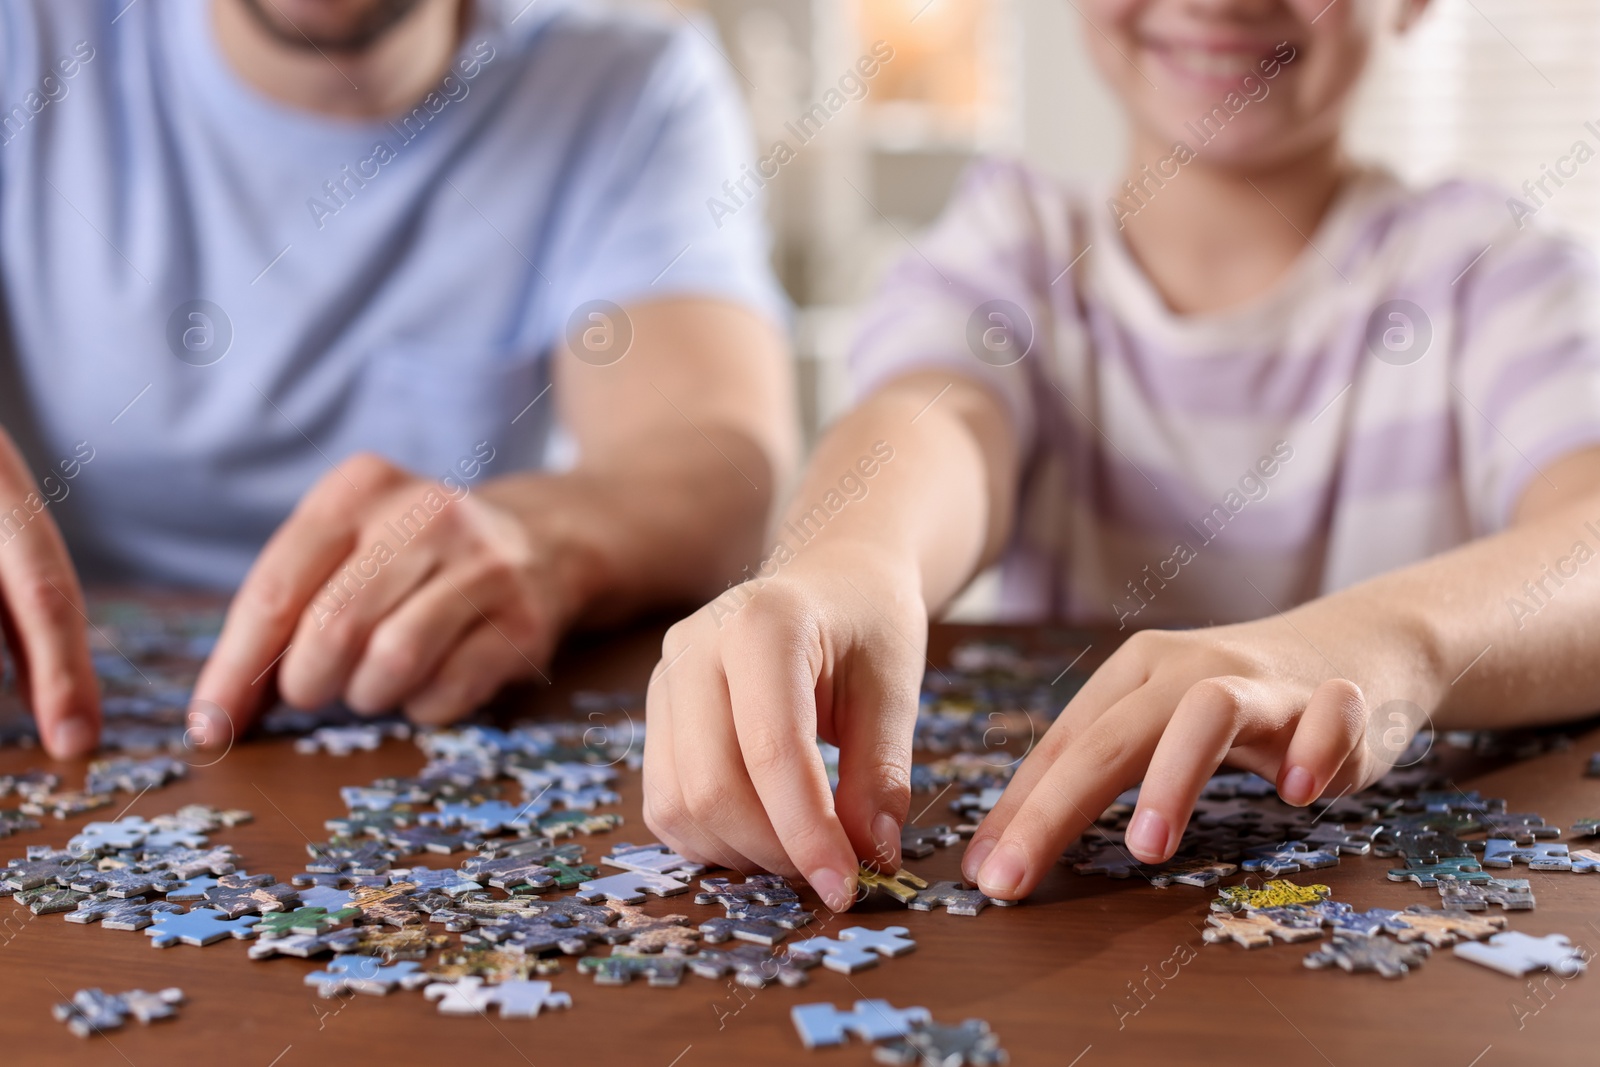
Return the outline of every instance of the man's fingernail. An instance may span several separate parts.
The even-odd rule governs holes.
[[[204,699],[190,702],[187,713],[184,739],[185,747],[192,749],[203,749],[230,742],[232,738],[231,720],[219,705]]]
[[[1311,802],[1315,788],[1315,779],[1306,768],[1297,765],[1291,767],[1284,776],[1280,790],[1280,795],[1287,803],[1298,806],[1302,806]]]
[[[1008,896],[1017,890],[1026,875],[1026,865],[1024,859],[1012,845],[995,847],[993,852],[980,867],[977,880],[980,889],[987,894]]]
[[[970,845],[962,862],[963,875],[969,883],[977,881],[977,874],[981,869],[985,858],[992,852],[996,843],[996,838],[986,837],[975,841]]]
[[[93,727],[86,720],[79,718],[67,718],[57,723],[52,733],[54,755],[58,758],[74,758],[88,753],[93,749],[95,742]]]
[[[831,911],[841,912],[847,909],[853,898],[854,892],[853,878],[831,869],[823,868],[811,873],[808,880],[823,902]]]
[[[879,812],[872,821],[871,830],[876,855],[885,859],[896,854],[900,843],[900,827],[898,821],[888,812]]]
[[[1133,851],[1149,857],[1163,857],[1166,853],[1171,830],[1164,817],[1154,810],[1147,809],[1138,813],[1128,828],[1125,839],[1127,845]]]

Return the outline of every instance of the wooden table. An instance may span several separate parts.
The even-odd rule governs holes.
[[[940,1021],[986,1018],[1018,1064],[1228,1063],[1496,1065],[1600,1062],[1600,974],[1527,985],[1437,951],[1422,971],[1400,981],[1303,968],[1304,945],[1249,950],[1200,942],[1210,891],[1076,876],[1062,867],[1025,906],[963,918],[868,903],[848,918],[872,925],[904,924],[919,944],[915,953],[850,977],[818,969],[807,987],[752,990],[687,975],[677,989],[595,987],[569,963],[554,982],[573,996],[573,1008],[529,1021],[441,1017],[419,992],[322,1000],[302,980],[317,961],[246,959],[247,941],[155,950],[144,935],[75,925],[0,901],[0,1054],[6,1062],[161,1065],[213,1061],[235,1067],[299,1067],[304,1064],[563,1064],[624,1062],[655,1067],[748,1063],[867,1064],[873,1056],[865,1046],[807,1052],[788,1019],[794,1004],[874,998],[927,1007]],[[138,801],[131,813],[152,816],[191,802],[251,809],[255,822],[212,837],[237,848],[248,870],[286,876],[303,868],[306,838],[324,839],[322,820],[343,812],[337,787],[417,770],[424,757],[411,743],[389,742],[378,752],[341,758],[296,755],[286,740],[240,743],[224,759]],[[1461,782],[1563,826],[1600,812],[1600,783],[1581,774],[1600,738],[1590,737],[1564,751],[1484,773]],[[81,1041],[50,1017],[51,1006],[82,987],[159,989],[175,984],[190,996],[178,1020]],[[641,688],[659,647],[660,630],[645,630],[566,651],[551,673],[556,685],[532,697],[535,707],[566,713],[568,693],[580,687]],[[1600,945],[1600,876],[1533,873],[1539,909],[1511,915],[1512,928]],[[1438,904],[1434,891],[1384,880],[1388,860],[1366,857],[1315,874],[1356,907]],[[621,782],[626,825],[606,838],[586,839],[591,860],[606,840],[646,840],[636,774]],[[20,855],[27,844],[63,845],[74,827],[113,808],[3,841],[0,857]],[[928,877],[958,877],[958,849],[910,865]],[[47,765],[40,752],[0,750],[0,772]],[[720,914],[680,897],[648,904],[652,913]],[[933,643],[935,659],[970,628],[940,628]],[[56,766],[68,786],[81,783],[83,766]],[[1094,636],[1096,659],[1112,643]]]

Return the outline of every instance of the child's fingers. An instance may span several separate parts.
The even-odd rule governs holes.
[[[1129,824],[1125,839],[1129,852],[1147,864],[1165,861],[1175,852],[1200,794],[1249,722],[1271,716],[1270,693],[1261,683],[1238,677],[1218,677],[1196,683],[1183,694],[1157,744],[1140,789],[1137,807]]]
[[[1004,899],[1022,899],[1052,867],[1063,847],[1086,829],[1120,792],[1138,779],[1151,757],[1169,713],[1171,697],[1144,688],[1118,703],[1083,733],[1045,772],[1021,806],[1011,815],[977,873],[977,884],[986,895]]]
[[[834,710],[836,737],[840,750],[839,784],[834,797],[839,819],[859,856],[878,868],[892,872],[900,867],[900,833],[910,809],[910,778],[911,752],[922,666],[902,643],[906,656],[886,652],[866,663],[854,660],[841,699],[845,705]]]
[[[733,710],[733,721],[745,769],[788,859],[802,873],[832,911],[845,911],[855,894],[857,862],[856,854],[837,817],[827,776],[816,742],[815,686],[818,676],[808,657],[809,644],[786,625],[775,624],[771,618],[755,616],[737,639],[726,644],[723,658]],[[744,609],[754,613],[756,602]]]
[[[1299,806],[1307,805],[1320,796],[1365,738],[1367,714],[1365,700],[1358,686],[1346,679],[1336,678],[1324,682],[1314,691],[1301,717],[1281,766],[1278,781],[1279,796],[1288,803]]]
[[[1107,710],[1136,689],[1148,676],[1144,665],[1131,656],[1113,655],[1082,687],[1017,769],[997,804],[985,818],[968,845],[962,861],[963,878],[976,883],[979,869],[1016,812],[1022,807],[1036,786],[1085,730],[1089,729]]]
[[[678,772],[678,786],[688,816],[703,837],[716,843],[722,865],[744,868],[743,860],[770,871],[791,874],[804,869],[787,854],[747,773],[734,721],[733,698],[722,667],[708,656],[689,655],[668,678],[674,711],[673,756]]]
[[[646,704],[647,724],[643,768],[643,808],[646,824],[658,838],[679,853],[697,862],[741,869],[747,865],[723,843],[708,833],[690,813],[683,792],[674,750],[676,727],[667,681],[658,667],[657,677],[651,681]]]

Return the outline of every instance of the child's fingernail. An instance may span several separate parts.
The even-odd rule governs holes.
[[[969,847],[962,863],[962,871],[965,878],[969,883],[976,882],[978,872],[982,869],[984,859],[993,851],[997,840],[992,837],[986,837],[974,841]]]
[[[871,831],[876,855],[886,859],[896,853],[900,842],[900,828],[896,819],[888,812],[880,812],[874,818],[871,825]]]
[[[1316,781],[1306,768],[1299,766],[1292,766],[1284,776],[1280,791],[1283,800],[1293,805],[1305,805],[1312,801]]]
[[[54,750],[53,755],[57,758],[74,758],[88,753],[94,746],[93,729],[88,722],[80,718],[74,717],[62,720],[55,725],[51,735]]]
[[[1026,864],[1013,846],[997,847],[981,866],[977,878],[980,889],[990,895],[1008,895],[1015,892],[1026,875]]]
[[[1147,809],[1138,813],[1128,828],[1125,840],[1131,850],[1144,856],[1163,857],[1166,853],[1171,829],[1164,817],[1154,810]]]
[[[852,900],[854,893],[853,878],[831,869],[823,868],[811,873],[808,880],[823,902],[831,911],[841,912],[847,909]]]

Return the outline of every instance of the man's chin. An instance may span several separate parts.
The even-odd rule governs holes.
[[[360,53],[372,48],[405,21],[425,0],[326,0],[317,3],[306,0],[237,0],[256,24],[276,42],[287,47],[326,53]]]

